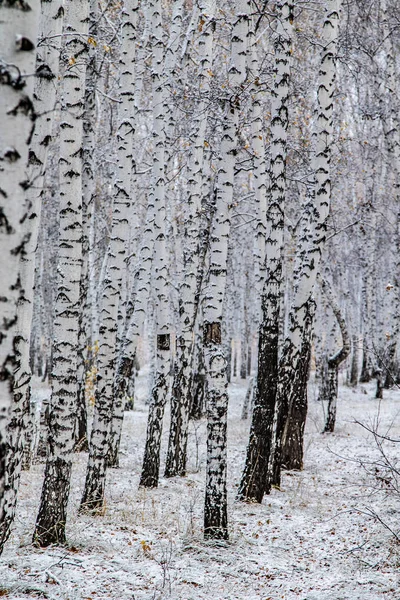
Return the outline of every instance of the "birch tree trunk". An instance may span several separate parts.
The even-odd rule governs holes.
[[[165,150],[166,108],[164,62],[164,35],[162,21],[162,5],[161,0],[155,0],[152,4],[153,50],[153,167],[152,195],[154,195],[155,217],[154,270],[156,301],[156,341],[157,349],[155,374],[151,396],[148,419],[146,441],[140,484],[146,487],[158,487],[162,426],[169,385],[169,378],[171,351],[169,303],[168,268],[166,249],[166,216],[165,193]]]
[[[338,391],[338,372],[340,364],[349,356],[351,347],[350,338],[345,320],[339,305],[334,295],[332,290],[325,279],[319,276],[318,280],[322,290],[325,295],[338,322],[342,337],[342,348],[333,355],[328,358],[327,387],[327,417],[323,433],[331,433],[334,431],[336,419],[336,411]]]
[[[232,28],[231,47],[232,62],[228,74],[231,96],[224,101],[220,157],[217,182],[216,209],[212,226],[210,254],[209,280],[203,303],[203,329],[204,351],[207,381],[207,456],[204,522],[204,538],[228,539],[227,500],[226,480],[227,476],[226,454],[227,450],[227,416],[228,402],[226,362],[222,340],[222,315],[226,283],[228,244],[230,229],[230,216],[233,197],[234,168],[237,149],[237,132],[241,99],[242,85],[246,78],[245,65],[249,4],[244,5],[238,0],[235,4],[236,12],[235,16],[236,20]]]
[[[19,370],[15,376],[21,385],[20,372],[25,366],[21,359],[24,343],[18,344],[18,338],[28,336],[29,324],[21,311],[21,305],[31,293],[26,282],[21,281],[20,265],[25,255],[28,242],[22,223],[27,209],[25,197],[27,187],[26,172],[29,145],[32,134],[32,125],[36,117],[33,101],[33,74],[35,70],[35,51],[37,40],[38,2],[17,3],[6,0],[0,7],[0,117],[2,124],[2,134],[0,143],[0,246],[2,259],[0,263],[0,279],[2,286],[0,321],[0,554],[9,535],[16,497],[22,451],[22,419],[24,411],[29,409],[29,400],[24,393],[13,392],[15,368]],[[16,461],[15,468],[18,472],[14,472],[11,464],[5,464],[10,458]],[[11,423],[9,412],[14,401],[14,408]],[[12,455],[15,448],[17,456]]]
[[[199,54],[201,58],[199,73],[201,99],[194,115],[193,131],[191,138],[193,149],[189,162],[188,175],[188,196],[185,205],[185,230],[183,244],[184,274],[180,284],[179,305],[179,332],[177,342],[177,355],[175,361],[175,370],[172,388],[170,433],[165,472],[165,477],[182,476],[186,475],[187,441],[190,406],[190,388],[192,372],[195,322],[199,301],[199,269],[201,257],[199,233],[200,227],[205,138],[206,134],[208,111],[207,103],[210,87],[213,47],[213,23],[216,3],[212,0],[199,0],[202,34],[199,40]]]
[[[93,419],[85,484],[80,506],[81,511],[97,512],[103,509],[107,466],[116,466],[115,447],[111,429],[114,415],[116,419],[123,419],[123,411],[114,402],[118,333],[118,322],[123,320],[122,314],[125,297],[124,288],[126,273],[125,259],[129,233],[129,220],[131,208],[130,190],[134,125],[131,121],[130,112],[133,108],[134,73],[131,58],[134,54],[135,25],[137,6],[137,2],[129,4],[129,10],[124,7],[121,44],[122,43],[120,63],[121,69],[120,84],[121,98],[117,136],[117,158],[118,166],[114,187],[112,229],[107,254],[107,265],[101,302],[100,327],[99,331],[100,341],[98,356],[98,376]],[[116,399],[118,404],[123,399]]]
[[[89,288],[90,266],[89,259],[90,249],[90,234],[91,218],[94,208],[95,194],[95,167],[94,162],[95,140],[97,70],[96,62],[97,28],[98,15],[97,10],[97,0],[89,0],[90,4],[89,29],[89,53],[86,73],[85,96],[85,110],[83,122],[83,156],[82,179],[82,266],[80,288],[82,310],[80,310],[78,364],[78,389],[76,429],[76,451],[88,451],[87,411],[86,398],[86,375],[88,360],[88,350],[96,341],[91,339],[90,325],[91,313]]]
[[[127,314],[127,320],[124,333],[120,355],[118,360],[115,387],[115,393],[125,399],[127,395],[127,383],[132,375],[134,369],[135,359],[139,338],[142,333],[146,316],[148,313],[148,304],[150,292],[151,275],[154,250],[154,238],[155,232],[154,222],[155,218],[154,205],[154,197],[149,194],[149,200],[145,228],[142,238],[141,247],[139,254],[138,267],[134,277],[133,286],[130,302],[130,309]]]
[[[120,93],[121,101],[118,108],[118,114],[119,124],[117,134],[117,151],[118,173],[115,188],[114,204],[116,211],[121,210],[121,221],[117,234],[119,248],[116,255],[122,275],[118,283],[120,297],[118,305],[118,321],[116,348],[120,351],[126,314],[126,290],[127,268],[124,262],[129,238],[130,222],[133,210],[131,185],[133,180],[132,175],[134,159],[133,155],[135,130],[137,126],[132,117],[137,117],[135,107],[135,47],[138,5],[138,0],[126,4],[123,14],[120,67]],[[118,456],[125,402],[125,398],[119,394],[116,385],[116,364],[119,355],[115,355],[114,362],[113,401],[111,430],[110,434],[108,463],[109,467],[117,467],[119,463]]]
[[[17,326],[16,341],[14,345],[15,357],[14,395],[11,416],[7,432],[7,473],[6,492],[4,500],[4,517],[0,525],[0,548],[8,537],[14,517],[25,445],[31,443],[31,438],[27,437],[28,428],[33,431],[34,406],[31,412],[30,393],[31,370],[30,365],[30,335],[32,322],[35,264],[35,255],[38,237],[42,191],[47,157],[48,140],[51,135],[55,100],[55,86],[54,81],[58,71],[60,38],[56,36],[54,46],[39,45],[36,66],[36,78],[34,86],[35,110],[37,114],[29,152],[28,179],[28,187],[26,191],[26,203],[22,220],[25,245],[20,260],[20,270],[19,275],[21,284],[20,295],[17,308]],[[61,2],[41,2],[40,34],[38,39],[42,40],[51,35],[59,36],[62,29]]]
[[[359,337],[357,333],[352,336],[352,351],[351,366],[350,381],[350,385],[354,387],[358,385],[359,351]]]
[[[60,128],[60,221],[58,275],[52,381],[48,442],[49,448],[40,505],[33,539],[36,544],[44,546],[54,543],[64,543],[73,451],[77,402],[78,327],[80,308],[80,280],[82,260],[82,143],[83,135],[82,122],[83,118],[89,7],[87,0],[71,0],[67,6],[65,52],[67,59],[63,81],[63,93]]]
[[[268,465],[270,453],[276,400],[278,375],[278,352],[280,313],[283,280],[282,275],[282,263],[286,185],[287,134],[289,119],[288,113],[293,7],[291,2],[283,0],[277,4],[276,27],[274,42],[275,57],[274,82],[272,97],[270,185],[267,214],[267,233],[265,253],[265,283],[261,301],[262,317],[259,332],[259,346],[257,380],[255,391],[254,407],[245,467],[238,493],[238,498],[247,501],[261,502],[264,494],[270,492],[270,481],[268,481]]]
[[[396,225],[395,233],[393,237],[394,273],[394,288],[392,292],[389,284],[386,291],[391,294],[391,329],[386,346],[386,369],[384,388],[390,388],[396,381],[396,355],[400,330],[400,125],[398,111],[398,102],[392,101],[399,96],[398,76],[396,68],[396,50],[387,13],[387,0],[382,0],[381,4],[384,39],[384,44],[386,55],[386,74],[383,93],[381,93],[382,115],[384,135],[390,162],[394,175]],[[383,104],[388,98],[388,108]]]
[[[333,95],[335,90],[336,70],[335,63],[337,47],[339,19],[341,0],[324,0],[324,20],[321,38],[322,45],[318,89],[318,109],[315,138],[315,155],[313,163],[313,175],[309,185],[309,201],[306,206],[309,217],[306,215],[301,244],[306,248],[299,250],[299,268],[295,278],[293,298],[289,316],[289,331],[284,343],[279,364],[278,399],[275,452],[274,483],[280,485],[280,471],[282,463],[282,441],[287,419],[291,415],[291,422],[287,427],[286,436],[285,467],[301,469],[303,464],[303,437],[307,406],[307,386],[314,306],[312,295],[319,267],[326,234],[326,221],[329,215],[331,196],[331,180],[330,165],[333,125]]]

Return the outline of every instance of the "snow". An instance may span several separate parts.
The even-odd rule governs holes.
[[[76,514],[84,482],[87,454],[75,455],[67,531],[67,547],[35,548],[30,543],[39,502],[44,466],[36,465],[22,476],[17,515],[12,536],[7,545],[0,564],[0,594],[14,600],[39,597],[69,600],[127,599],[146,600],[166,598],[189,600],[205,599],[224,600],[371,600],[400,598],[399,545],[389,528],[396,533],[399,527],[400,493],[387,493],[386,473],[381,469],[375,477],[375,463],[381,456],[371,433],[355,423],[355,419],[369,426],[379,419],[379,431],[400,440],[400,394],[398,390],[385,391],[385,398],[381,403],[373,398],[373,387],[340,388],[337,429],[334,434],[322,435],[324,415],[313,386],[310,387],[310,404],[305,443],[305,471],[284,473],[281,490],[274,489],[261,505],[236,503],[235,494],[244,462],[249,422],[239,420],[247,382],[236,381],[230,385],[228,472],[230,542],[204,542],[202,538],[202,520],[206,450],[204,421],[191,425],[189,448],[189,473],[186,478],[162,479],[157,490],[137,490],[145,436],[147,409],[144,400],[147,392],[146,379],[142,374],[137,385],[138,398],[134,411],[126,413],[122,441],[121,468],[109,470],[105,514],[96,518]],[[385,441],[384,451],[395,460],[400,445]],[[166,451],[168,428],[168,422],[164,428],[163,457]]]

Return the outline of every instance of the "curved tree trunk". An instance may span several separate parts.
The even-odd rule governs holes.
[[[323,433],[333,432],[335,427],[337,398],[338,392],[338,372],[340,364],[349,356],[351,347],[350,338],[344,317],[337,301],[330,287],[325,279],[319,276],[318,281],[338,322],[342,337],[342,348],[332,356],[328,358],[328,371],[327,394],[328,405],[327,406],[327,417]]]

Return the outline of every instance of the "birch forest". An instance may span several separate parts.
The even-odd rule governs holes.
[[[400,589],[400,3],[393,0],[0,0],[0,596],[14,599],[223,600],[399,600]]]

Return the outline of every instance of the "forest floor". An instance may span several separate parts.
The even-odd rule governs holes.
[[[274,489],[261,505],[237,503],[235,496],[244,462],[249,423],[239,419],[247,383],[238,381],[230,385],[229,442],[228,461],[230,541],[218,544],[203,542],[202,534],[205,459],[205,421],[191,424],[189,451],[189,475],[184,479],[161,480],[158,490],[137,489],[145,436],[147,409],[143,401],[147,392],[146,379],[142,374],[137,387],[138,397],[134,411],[126,413],[119,469],[110,470],[107,481],[107,502],[103,517],[78,516],[77,510],[83,487],[87,454],[75,455],[66,547],[34,548],[30,543],[39,502],[44,466],[37,465],[23,475],[14,530],[0,563],[0,595],[16,600],[41,597],[68,600],[131,599],[234,600],[353,600],[400,599],[400,499],[399,478],[392,477],[376,463],[383,461],[383,454],[393,461],[400,458],[400,443],[385,441],[380,449],[373,435],[355,421],[359,421],[369,428],[378,424],[379,432],[400,440],[400,390],[385,391],[384,401],[375,400],[372,386],[360,386],[356,390],[340,387],[337,428],[335,434],[321,435],[324,418],[322,404],[316,401],[316,389],[311,384],[309,413],[305,442],[305,469],[301,472],[285,472],[280,490]],[[37,388],[36,394],[47,394],[45,388]],[[168,429],[165,425],[164,454]]]

